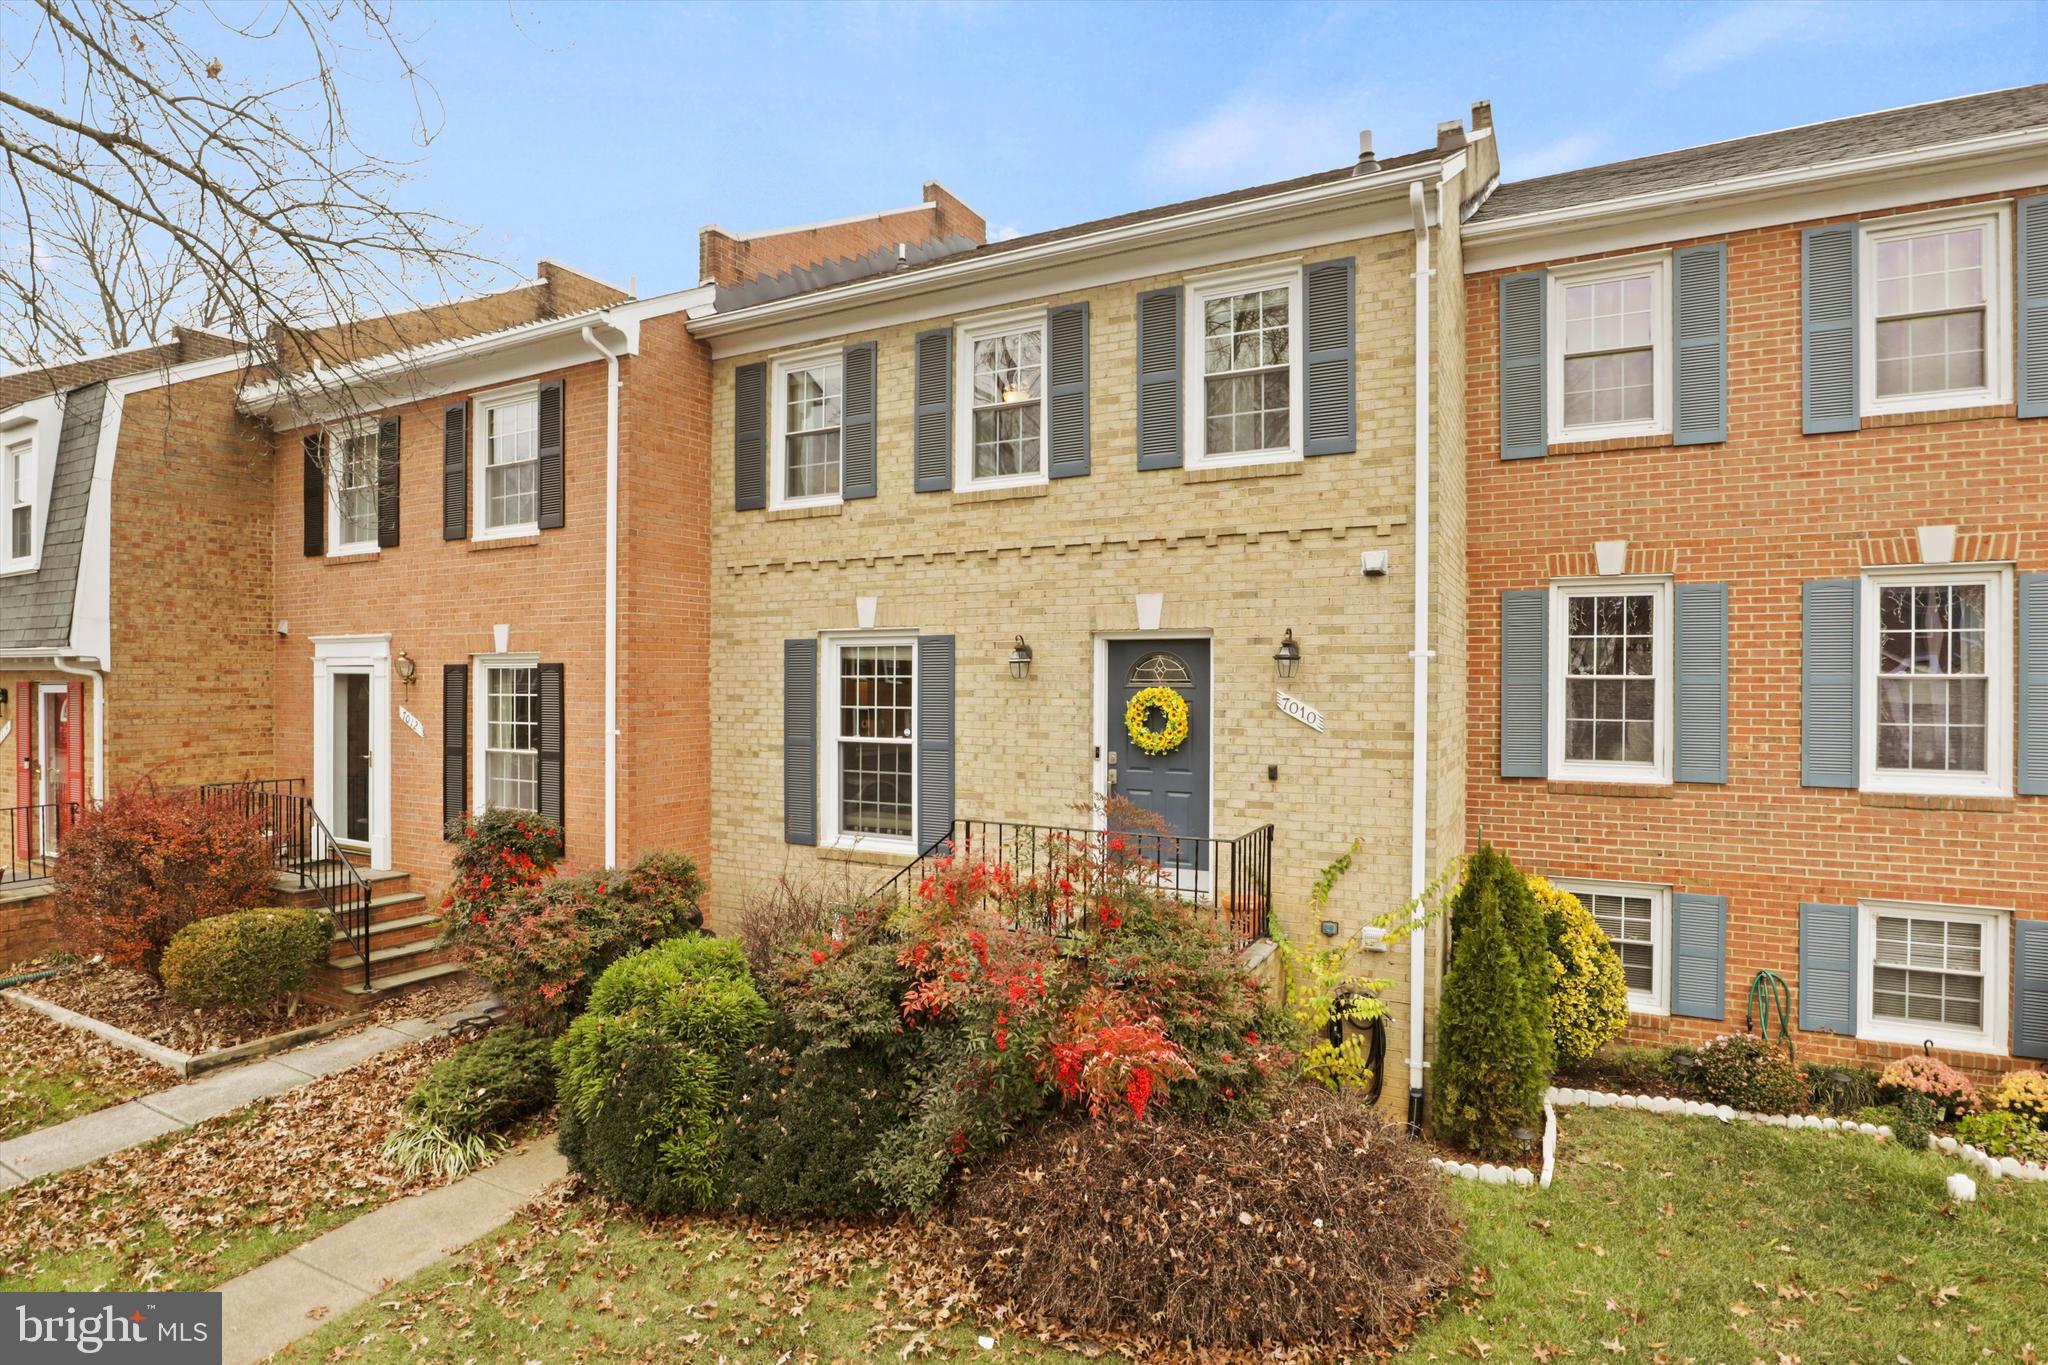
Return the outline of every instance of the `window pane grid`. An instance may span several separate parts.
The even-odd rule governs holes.
[[[537,523],[538,400],[530,398],[491,406],[485,409],[485,527],[490,530]]]
[[[486,675],[485,748],[486,804],[511,810],[538,810],[539,693],[537,667],[488,668]]]
[[[908,645],[850,645],[839,650],[838,725],[840,823],[843,833],[908,838],[912,833],[913,787],[914,650]]]
[[[1034,328],[976,339],[973,345],[973,477],[992,478],[1038,474],[1042,460],[1041,446],[1043,366],[1043,331]]]
[[[1989,678],[1986,657],[1986,588],[1981,584],[1886,585],[1879,589],[1879,676],[1877,682],[1877,764],[1880,769],[1986,773]]]
[[[1569,596],[1566,615],[1568,633],[1565,688],[1565,759],[1572,761],[1654,763],[1657,691],[1654,637],[1655,598],[1650,594],[1591,594]]]
[[[1880,240],[1876,248],[1876,386],[1880,397],[1980,388],[1985,384],[1985,229],[1974,227]]]
[[[329,442],[335,461],[334,473],[339,522],[338,540],[343,546],[374,542],[377,537],[377,509],[378,439],[374,432],[341,436]]]
[[[1872,1016],[1917,1024],[1946,1025],[1974,1029],[1984,1026],[1984,958],[1983,927],[1975,922],[1899,916],[1877,917],[1872,978]]]
[[[1632,421],[1648,421],[1654,418],[1654,329],[1651,276],[1646,274],[1569,286],[1565,290],[1563,414],[1566,427]]]
[[[842,367],[837,361],[787,371],[784,377],[784,496],[790,499],[837,496],[841,486]]]
[[[1211,454],[1239,454],[1286,448],[1291,442],[1291,369],[1288,289],[1279,287],[1207,298],[1203,304],[1203,345],[1206,451]]]
[[[32,494],[31,485],[32,443],[20,442],[8,448],[6,453],[7,479],[10,513],[10,553],[13,558],[24,558],[32,553]]]
[[[1608,893],[1575,892],[1608,937],[1621,960],[1627,989],[1640,993],[1653,993],[1655,989],[1655,938],[1653,905],[1648,897]]]

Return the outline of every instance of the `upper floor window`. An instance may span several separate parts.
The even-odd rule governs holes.
[[[773,439],[771,447],[772,491],[771,506],[784,506],[839,502],[842,485],[842,353],[836,348],[828,353],[779,361],[774,365],[771,404]]]
[[[1193,466],[1241,464],[1300,457],[1302,450],[1300,339],[1300,266],[1293,265],[1193,282],[1188,295],[1189,356],[1199,357],[1198,389],[1189,400],[1187,444]]]
[[[1566,441],[1658,434],[1670,430],[1664,395],[1668,370],[1667,259],[1659,258],[1562,270],[1554,273],[1548,365],[1551,373],[1551,440]]]
[[[1601,580],[1553,585],[1549,737],[1551,775],[1564,780],[1664,782],[1670,781],[1670,584],[1662,580]]]
[[[330,554],[356,553],[378,547],[378,497],[379,447],[377,423],[369,421],[329,430],[327,437],[333,530],[329,538]]]
[[[1864,788],[1875,790],[1998,796],[2008,790],[2010,767],[2010,623],[2006,602],[2008,574],[2003,568],[1972,571],[1947,568],[1871,572],[1864,576],[1862,690]]]
[[[959,373],[967,391],[960,402],[964,426],[957,439],[962,465],[958,486],[964,488],[1043,482],[1047,475],[1044,436],[1044,313],[1034,313],[1028,326],[1015,318],[962,326],[958,351],[966,360]]]
[[[2005,214],[2000,209],[1896,221],[1882,220],[1864,225],[1862,327],[1863,410],[1871,414],[2006,402],[2006,348]]]
[[[17,561],[31,559],[34,552],[34,510],[36,477],[33,438],[8,441],[4,449],[4,476],[8,508],[7,533],[7,559]]]
[[[481,509],[480,536],[533,533],[538,531],[539,431],[539,398],[537,386],[524,386],[519,389],[477,399],[476,436],[479,485],[476,498]]]

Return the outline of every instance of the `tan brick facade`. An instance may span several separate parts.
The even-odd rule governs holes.
[[[1957,555],[2014,562],[2019,572],[2048,568],[2048,521],[2042,514],[2048,423],[2014,421],[2011,408],[1865,420],[1861,432],[1807,437],[1801,432],[1800,228],[1791,223],[1705,238],[1728,243],[1728,441],[1679,449],[1667,439],[1555,447],[1546,459],[1499,459],[1499,271],[1467,279],[1470,443],[1469,839],[1487,838],[1533,872],[1660,885],[1729,898],[1724,1022],[1635,1016],[1632,1037],[1695,1040],[1742,1027],[1752,975],[1767,967],[1791,982],[1797,1015],[1800,903],[1853,905],[1875,899],[2012,910],[2019,918],[2048,916],[2033,870],[2048,851],[2048,807],[2038,797],[1983,801],[1889,796],[1801,787],[1801,582],[1856,577],[1864,566],[1918,559],[1916,526],[1954,523],[1960,530]],[[1729,784],[1631,788],[1500,777],[1500,593],[1590,571],[1594,541],[1627,540],[1630,570],[1729,586]],[[1876,1041],[1796,1034],[1800,1057],[1881,1060],[1909,1049]],[[2012,1063],[1977,1053],[1941,1055],[1979,1071]]]

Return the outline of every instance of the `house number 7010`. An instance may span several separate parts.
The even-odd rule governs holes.
[[[1325,731],[1325,721],[1319,710],[1305,702],[1281,690],[1276,690],[1276,705],[1283,713],[1320,733]]]

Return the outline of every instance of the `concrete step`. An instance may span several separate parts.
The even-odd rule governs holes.
[[[359,977],[341,989],[350,996],[382,995],[453,975],[466,970],[464,964],[452,961],[432,964],[408,971],[386,976],[373,975],[371,988],[362,988]]]
[[[271,884],[282,905],[317,905],[322,903],[321,894],[317,887],[304,885],[297,874],[281,872],[274,875]],[[376,898],[409,893],[411,873],[402,870],[357,868],[357,872],[368,885]],[[317,870],[309,875],[318,876]]]
[[[373,946],[369,956],[373,978],[380,967],[406,959],[423,957],[444,949],[446,945],[436,936],[379,948]],[[329,966],[344,971],[354,970],[360,972],[361,956],[352,949],[330,957]]]
[[[389,935],[398,935],[423,927],[440,925],[440,915],[430,912],[387,918],[376,918],[374,906],[371,927],[371,936],[373,940]],[[350,936],[338,926],[333,935],[333,942],[342,943],[351,941]],[[424,898],[414,896],[412,901],[416,903]]]

